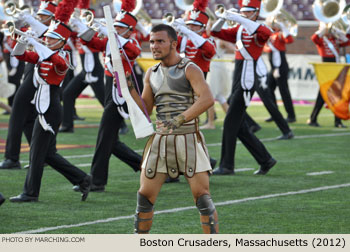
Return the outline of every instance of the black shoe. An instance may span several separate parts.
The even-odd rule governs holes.
[[[320,127],[319,123],[315,121],[310,121],[312,120],[308,119],[307,122],[308,125],[314,127]]]
[[[348,127],[341,122],[335,122],[335,127],[338,128],[346,128]]]
[[[73,127],[69,127],[64,126],[60,127],[60,128],[58,132],[65,133],[73,133],[74,132],[74,128]]]
[[[124,127],[120,128],[119,133],[119,134],[124,135],[128,133],[129,131],[128,127],[127,126],[126,124]]]
[[[233,175],[236,173],[231,169],[224,168],[220,167],[217,167],[217,168],[213,170],[213,175]]]
[[[253,133],[255,133],[260,130],[261,130],[261,126],[259,125],[253,125],[249,127],[249,131]]]
[[[289,133],[284,134],[276,139],[280,140],[286,140],[294,138],[294,135],[292,131],[287,132]]]
[[[77,115],[73,115],[73,120],[85,121],[84,120],[86,119],[84,117],[80,117]]]
[[[296,122],[296,118],[291,118],[287,117],[285,120],[288,122],[286,123],[292,123]]]
[[[12,202],[36,202],[38,201],[38,197],[29,196],[23,193],[17,196],[11,197],[10,200]]]
[[[92,181],[92,177],[90,175],[86,175],[83,180],[79,185],[79,189],[82,194],[81,197],[81,201],[85,201],[86,200],[91,189]]]
[[[105,190],[105,186],[103,185],[96,185],[92,184],[91,183],[90,192],[104,192]],[[77,192],[80,192],[80,186],[78,185],[74,185],[72,189]]]
[[[19,161],[14,161],[10,159],[5,159],[4,161],[0,163],[0,169],[21,169],[21,166]]]
[[[266,164],[262,165],[261,165],[259,170],[254,172],[255,175],[264,175],[268,173],[268,171],[278,162],[273,158],[271,158]]]
[[[216,159],[210,157],[210,164],[212,169],[214,169],[216,165],[217,161]]]
[[[5,198],[0,192],[0,206],[5,202]]]
[[[272,117],[265,119],[265,122],[273,122],[274,121]]]
[[[6,111],[5,111],[1,114],[4,115],[10,115],[10,112]]]
[[[175,183],[180,182],[180,179],[178,178],[172,178],[168,176],[168,177],[165,182],[166,183]]]

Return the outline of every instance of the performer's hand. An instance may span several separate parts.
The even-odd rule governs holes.
[[[279,68],[275,68],[273,72],[273,76],[275,79],[280,78],[280,75]]]
[[[177,32],[185,36],[190,37],[191,33],[193,32],[185,26],[181,25],[180,25],[176,27]]]
[[[185,121],[185,116],[182,114],[179,115],[170,120],[156,121],[156,125],[157,129],[159,129],[163,132],[167,132],[167,130],[170,135],[173,131],[174,130],[180,127]]]
[[[176,30],[176,27],[181,26],[185,26],[186,25],[184,19],[180,18],[178,18],[174,20],[173,25]]]

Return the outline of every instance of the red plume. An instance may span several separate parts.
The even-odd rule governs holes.
[[[90,5],[90,0],[80,0],[78,4],[78,8],[81,9],[89,9]]]
[[[63,23],[67,24],[70,18],[72,13],[73,13],[74,9],[77,5],[79,0],[65,0],[61,1],[56,9],[55,15],[55,19],[60,21]]]
[[[128,12],[132,12],[135,8],[136,4],[136,0],[123,0],[122,2],[121,9],[126,11]]]
[[[205,12],[206,8],[208,5],[208,0],[195,0],[193,4],[193,8],[194,10],[198,10],[200,11]]]

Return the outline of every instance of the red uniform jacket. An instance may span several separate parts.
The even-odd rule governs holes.
[[[63,80],[65,76],[68,69],[68,66],[66,62],[69,62],[69,57],[68,53],[64,53],[66,58],[66,60],[59,53],[59,51],[55,52],[52,56],[42,62],[38,62],[39,58],[38,54],[35,52],[25,51],[24,55],[16,56],[19,60],[25,61],[34,64],[39,64],[39,75],[47,84],[51,85],[55,85],[59,86]]]
[[[320,37],[316,34],[311,35],[311,39],[316,45],[318,52],[321,57],[328,58],[334,58],[335,56],[328,46],[327,42],[322,38],[324,37]],[[334,47],[337,51],[339,54],[339,47],[342,47],[350,45],[350,41],[348,40],[347,42],[343,42],[337,39],[333,36],[329,36],[328,39],[333,45]]]
[[[262,24],[258,28],[254,34],[250,36],[243,28],[242,35],[242,41],[246,49],[255,61],[261,56],[263,49],[264,45],[267,41],[272,33],[272,31],[266,26]],[[237,39],[237,33],[240,25],[235,26],[235,27],[227,29],[222,29],[221,31],[217,32],[212,31],[210,34],[221,39],[229,42],[236,43]],[[244,59],[237,48],[235,55],[235,59],[240,60]]]
[[[196,48],[190,39],[188,39],[186,44],[185,53],[186,58],[190,59],[191,60],[200,67],[203,72],[209,72],[210,64],[212,58],[216,53],[216,49],[215,42],[211,39],[206,39],[206,41],[200,48]],[[178,43],[177,50],[179,53],[181,44],[182,38],[181,36],[178,36]],[[202,36],[206,38],[205,34],[204,32]]]
[[[124,50],[129,59],[131,66],[134,64],[134,61],[138,56],[141,52],[141,49],[138,43],[135,39],[130,39],[123,47]],[[90,48],[95,49],[100,52],[103,52],[103,56],[106,57],[106,50],[108,39],[109,38],[99,39],[96,35],[93,39],[88,42],[81,40],[83,45],[84,44],[86,45]],[[125,73],[127,72],[131,73],[131,69],[128,64],[127,61],[122,53],[121,52],[121,56],[124,69]],[[108,69],[107,65],[105,63],[105,73],[106,75],[111,77],[113,76],[111,72]]]
[[[276,32],[272,34],[269,39],[273,46],[278,50],[282,52],[285,52],[286,50],[286,44],[289,44],[294,42],[294,40],[293,36],[289,35],[286,37],[284,37],[282,32]],[[271,52],[271,50],[266,43],[264,50],[266,52]]]

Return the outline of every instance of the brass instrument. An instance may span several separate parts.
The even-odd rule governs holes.
[[[315,0],[312,6],[313,12],[314,15],[316,19],[327,24],[330,23],[337,21],[341,16],[346,5],[345,0]]]
[[[135,16],[140,20],[144,20],[147,24],[151,24],[152,23],[152,19],[144,9],[142,9],[143,4],[143,0],[137,0],[135,8],[131,13]]]
[[[17,13],[22,11],[21,9],[17,8],[16,3],[12,1],[7,1],[4,6],[4,14],[9,15],[7,16],[12,16],[16,14]]]
[[[180,9],[185,11],[189,11],[192,10],[193,6],[193,4],[194,0],[175,0],[175,5]]]
[[[265,18],[272,16],[274,16],[279,12],[283,5],[283,0],[262,0],[261,7],[259,15],[260,17]]]
[[[168,12],[164,14],[162,18],[162,21],[163,23],[171,26],[175,20],[175,16],[172,14],[174,13]]]
[[[15,23],[12,21],[7,21],[4,26],[6,27],[5,29],[14,39],[14,35],[16,34],[24,37],[31,38],[32,38],[38,41],[39,42],[44,44],[45,43],[44,40],[41,39],[30,35],[16,28]]]
[[[298,27],[296,19],[288,12],[286,10],[282,9],[280,9],[277,13],[276,15],[267,17],[265,21],[267,25],[271,27],[272,28],[280,28],[280,24],[283,24],[288,30],[290,35],[296,37],[298,32]]]
[[[218,16],[222,15],[226,10],[224,5],[222,4],[217,4],[215,8],[215,14]],[[226,20],[226,22],[229,27],[233,27],[236,23],[235,22],[230,20]]]

